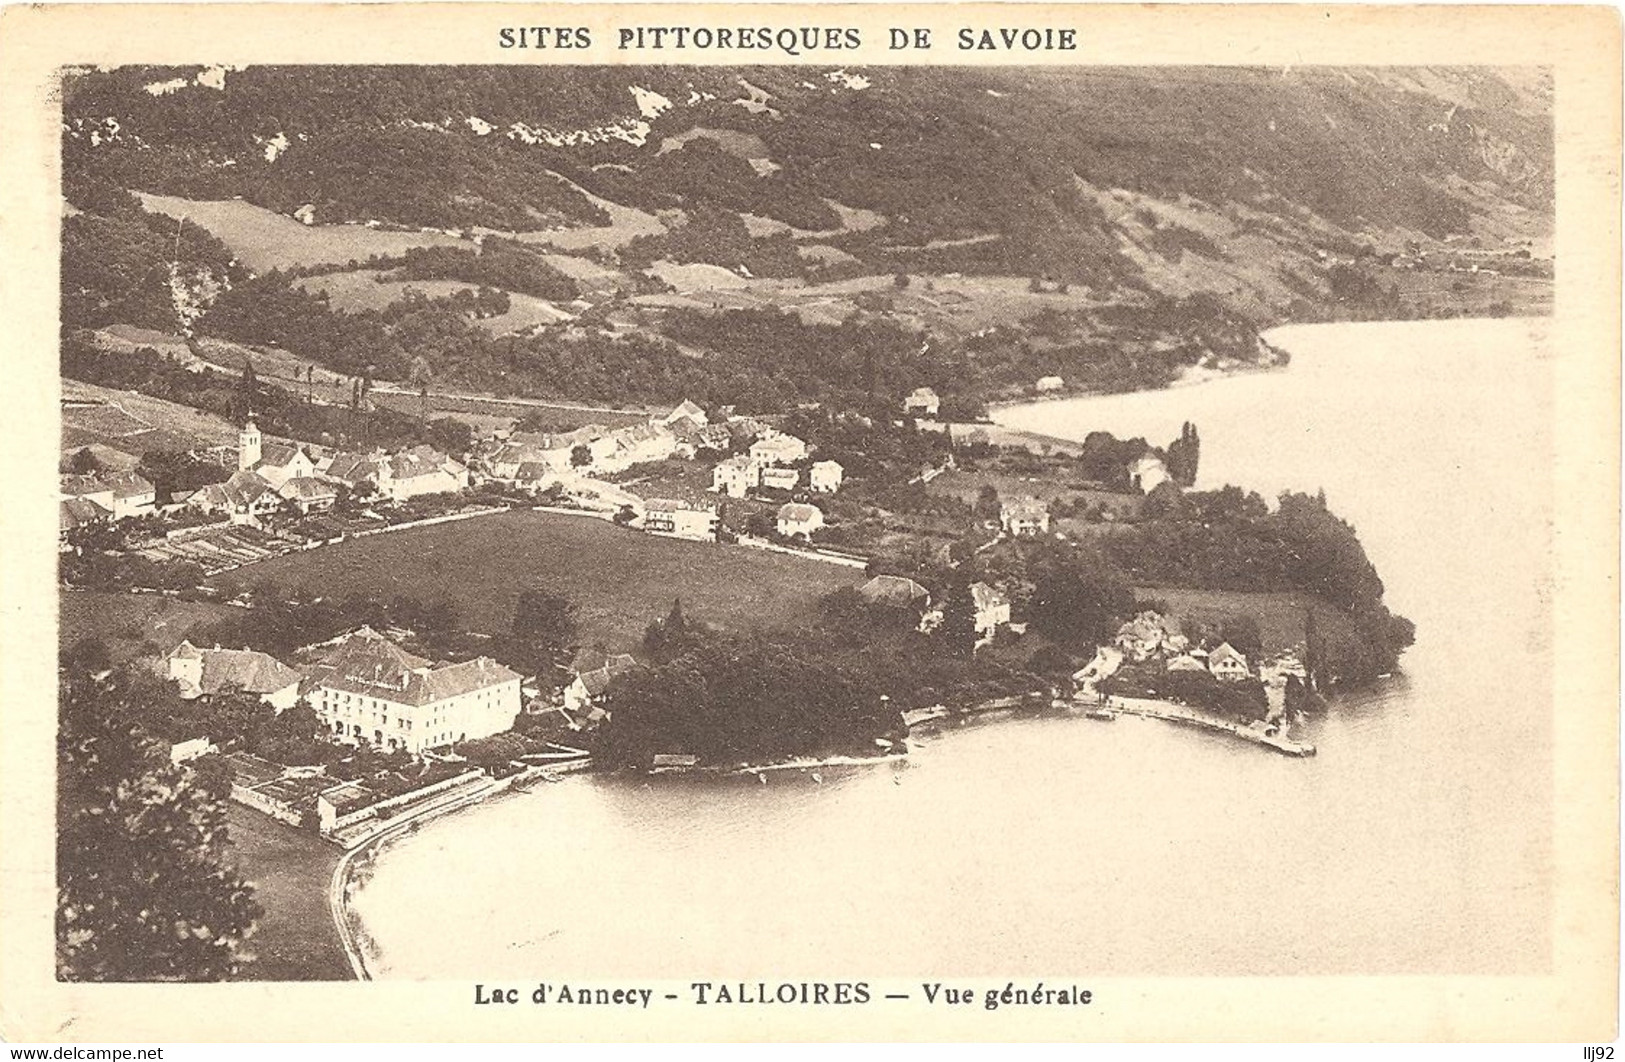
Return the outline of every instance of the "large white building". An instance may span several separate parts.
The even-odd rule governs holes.
[[[789,465],[803,460],[810,454],[806,442],[794,436],[775,431],[764,432],[749,447],[749,458],[760,466]]]
[[[704,541],[716,541],[719,518],[716,504],[657,498],[646,501],[642,528],[647,531]]]
[[[337,739],[356,744],[364,742],[386,750],[403,749],[416,755],[427,749],[510,730],[522,707],[521,675],[486,656],[457,664],[436,664],[411,654],[367,626],[317,648],[301,692]]]
[[[724,460],[714,467],[711,490],[722,493],[733,498],[744,498],[748,491],[760,485],[760,468],[752,459],[745,455],[737,455]]]

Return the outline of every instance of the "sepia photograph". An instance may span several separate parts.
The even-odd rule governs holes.
[[[1617,877],[1584,925],[1560,919],[1561,717],[1595,719],[1613,757],[1618,602],[1578,654],[1602,674],[1602,696],[1565,697],[1563,535],[1617,543],[1618,420],[1592,419],[1593,479],[1574,477],[1559,362],[1617,402],[1617,329],[1590,352],[1561,341],[1558,286],[1585,265],[1560,253],[1558,127],[1552,63],[1134,63],[1066,60],[1057,21],[985,18],[936,37],[931,63],[863,61],[900,38],[840,17],[708,17],[697,8],[576,28],[481,22],[488,62],[118,61],[61,56],[53,72],[58,260],[33,279],[57,322],[40,454],[56,462],[54,597],[56,696],[35,690],[56,757],[30,785],[48,789],[52,951],[5,956],[55,985],[225,982],[435,984],[460,1021],[492,1004],[635,1011],[755,1007],[829,1011],[943,1007],[1095,1014],[1114,979],[1553,978],[1565,969],[1563,931],[1617,944]],[[1564,521],[1578,495],[1597,527]]]

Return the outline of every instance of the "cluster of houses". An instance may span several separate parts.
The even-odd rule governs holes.
[[[1307,678],[1306,671],[1296,651],[1282,653],[1269,660],[1253,662],[1226,641],[1212,647],[1196,644],[1184,635],[1173,630],[1163,616],[1153,611],[1145,611],[1123,624],[1117,632],[1111,645],[1100,646],[1091,662],[1072,677],[1085,690],[1115,673],[1126,664],[1160,665],[1165,672],[1203,672],[1222,682],[1238,682],[1254,679],[1275,690],[1283,689],[1288,677]]]
[[[696,403],[685,400],[669,412],[643,422],[612,429],[593,424],[564,433],[515,432],[493,439],[475,460],[482,475],[527,491],[560,487],[581,504],[609,512],[631,509],[633,525],[651,533],[714,542],[721,522],[718,501],[691,498],[643,497],[595,477],[620,472],[638,464],[671,459],[698,460],[708,453],[738,451],[713,465],[710,492],[725,498],[778,497],[799,490],[832,495],[841,489],[845,469],[834,460],[811,461],[812,447],[803,440],[749,417],[735,416],[727,409],[716,422]],[[784,536],[807,538],[824,525],[823,511],[808,503],[786,503],[777,511],[776,528]]]
[[[705,451],[723,452],[730,448],[744,424],[713,424],[703,409],[686,399],[669,413],[638,423],[613,429],[593,423],[567,432],[513,432],[492,440],[477,458],[483,472],[492,479],[537,491],[579,477],[618,473],[638,464],[674,458],[692,460]]]
[[[200,648],[185,640],[166,657],[165,670],[186,698],[210,697],[230,690],[255,694],[280,713],[303,699],[312,707],[335,741],[419,754],[425,750],[510,730],[521,709],[521,675],[487,657],[456,663],[435,663],[412,654],[372,628],[364,627],[302,652],[299,667],[291,666],[266,653],[243,649]]]
[[[84,526],[152,514],[155,510],[155,487],[152,483],[134,471],[65,475],[61,477],[59,505],[59,535],[64,542],[71,532]]]
[[[469,468],[427,445],[392,453],[381,450],[364,453],[319,450],[296,443],[265,439],[251,419],[239,435],[236,472],[224,482],[206,485],[184,499],[186,506],[227,518],[234,523],[254,524],[289,503],[305,514],[328,511],[334,506],[340,486],[397,502],[428,494],[460,491],[469,487]]]
[[[789,492],[805,486],[809,491],[832,494],[838,492],[844,480],[844,467],[837,462],[829,460],[808,463],[811,449],[801,438],[767,429],[750,444],[748,451],[725,459],[714,466],[711,490],[733,498],[742,498],[761,489]]]
[[[236,468],[229,478],[171,498],[171,502],[236,524],[258,526],[264,518],[291,506],[305,514],[330,511],[341,487],[399,502],[423,495],[465,490],[471,482],[468,467],[427,445],[392,453],[383,450],[361,453],[327,450],[298,443],[265,438],[251,419],[240,432],[235,455]],[[156,513],[155,485],[134,471],[61,476],[58,530],[64,543],[71,531],[83,526]]]

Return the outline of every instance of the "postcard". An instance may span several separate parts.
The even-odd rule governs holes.
[[[762,1040],[1612,1040],[1617,1033],[1620,21],[1610,9],[1024,5],[66,5],[7,8],[0,64],[10,444],[0,696],[0,1032],[12,1042]]]

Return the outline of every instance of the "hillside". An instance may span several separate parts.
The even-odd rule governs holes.
[[[768,68],[154,68],[75,71],[64,89],[64,320],[69,327],[123,324],[282,346],[342,372],[403,378],[413,350],[439,378],[495,390],[584,398],[670,399],[678,391],[773,405],[740,393],[724,340],[744,322],[797,355],[818,353],[834,328],[890,334],[862,391],[878,399],[915,385],[962,377],[968,402],[1017,393],[1042,374],[1095,390],[1161,386],[1196,363],[1268,361],[1253,329],[1287,320],[1545,311],[1550,297],[1553,176],[1550,78],[1526,69],[951,68],[822,69]],[[769,383],[778,400],[832,397],[840,381],[808,382],[799,370]]]

